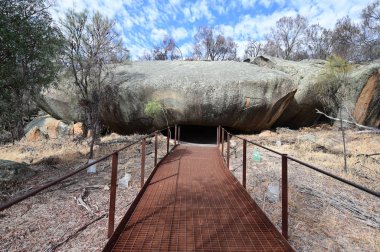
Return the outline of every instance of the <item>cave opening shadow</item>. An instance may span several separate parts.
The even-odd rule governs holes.
[[[216,144],[217,132],[217,127],[192,125],[181,125],[180,128],[180,139],[181,143],[185,143],[206,144]],[[171,138],[174,138],[174,128],[171,128]],[[166,136],[166,131],[161,132]]]

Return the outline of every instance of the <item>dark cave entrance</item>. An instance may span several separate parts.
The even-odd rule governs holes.
[[[206,144],[216,144],[217,132],[217,127],[208,126],[188,125],[180,125],[180,139],[181,143],[185,143]],[[171,128],[171,138],[174,138],[174,128]],[[162,132],[166,137],[166,131]]]

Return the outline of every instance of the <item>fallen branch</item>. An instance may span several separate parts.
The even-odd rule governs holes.
[[[98,190],[104,189],[104,185],[93,185],[91,186],[85,186],[85,189],[95,190],[96,189],[100,189]],[[70,190],[68,190],[68,193],[72,193],[79,190],[83,190],[83,185],[79,185],[81,186],[74,188]]]
[[[363,125],[359,124],[355,122],[350,121],[343,119],[342,120],[343,122],[354,125],[360,128],[366,129],[377,133],[380,133],[380,130],[376,128]],[[319,114],[321,114],[330,119],[333,120],[337,121],[341,121],[341,119],[330,116],[324,113],[317,109],[316,108],[316,113]]]
[[[380,155],[380,153],[374,153],[372,154],[357,154],[357,156],[361,156],[370,157]]]
[[[76,237],[80,232],[84,230],[89,226],[98,221],[108,216],[108,213],[105,213],[94,219],[88,223],[84,225],[78,229],[72,234],[68,236],[65,240],[54,245],[52,245],[45,251],[50,252],[54,251],[58,248],[65,244],[70,240]]]
[[[380,134],[380,131],[366,130],[362,130],[354,133],[358,134]]]
[[[85,187],[82,192],[79,196],[80,197],[76,198],[75,197],[77,205],[81,206],[87,210],[88,212],[92,214],[93,212],[90,207],[84,200],[88,195],[87,189]]]

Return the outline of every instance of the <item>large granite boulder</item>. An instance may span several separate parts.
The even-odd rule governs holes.
[[[112,66],[112,73],[107,77],[106,86],[110,94],[107,102],[102,105],[101,115],[103,122],[116,132],[124,134],[136,132],[146,132],[166,126],[166,116],[169,124],[214,126],[221,125],[245,131],[258,131],[276,126],[289,127],[297,127],[311,125],[321,116],[315,113],[315,108],[323,109],[312,89],[324,67],[325,61],[317,60],[307,60],[296,62],[267,57],[259,57],[250,61],[251,65],[244,62],[170,61],[136,62]],[[379,74],[380,64],[370,64],[361,66],[355,66],[350,76],[348,107],[352,109],[358,121],[378,128],[380,116],[378,102],[379,96]],[[42,94],[42,98],[38,102],[40,107],[56,118],[71,121],[77,121],[81,119],[81,112],[78,100],[74,90],[69,84],[70,78],[63,76],[59,82],[59,88],[53,88]],[[152,118],[144,112],[146,105],[153,101],[161,105],[165,110]]]
[[[293,99],[297,86],[287,73],[241,62],[204,62],[172,61],[156,62],[136,62],[131,64],[117,65],[108,79],[109,88],[117,87],[117,91],[107,104],[102,107],[102,120],[112,129],[120,133],[145,132],[157,128],[163,128],[166,124],[165,114],[170,124],[215,126],[220,124],[242,130],[260,130],[270,128],[277,120]],[[80,112],[74,92],[68,86],[68,78],[61,81],[60,89],[53,89],[44,93],[39,105],[50,114],[58,118],[68,120],[80,120]],[[152,118],[144,113],[144,108],[151,100],[163,105],[165,111]]]

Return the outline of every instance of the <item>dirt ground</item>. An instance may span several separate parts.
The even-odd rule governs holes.
[[[0,213],[0,251],[100,251],[107,241],[107,218],[109,199],[110,173],[110,159],[97,165],[97,174],[89,174],[85,171],[51,188]],[[380,199],[334,180],[293,162],[289,162],[289,242],[298,251],[380,251]],[[372,134],[360,134],[354,131],[347,132],[348,166],[348,174],[343,171],[342,143],[339,130],[328,125],[312,128],[306,128],[295,131],[281,128],[274,131],[266,131],[256,135],[240,135],[256,142],[323,168],[328,171],[376,191],[380,191],[380,135]],[[37,185],[44,183],[75,169],[88,161],[86,157],[88,149],[86,142],[80,142],[68,137],[64,139],[53,139],[36,142],[19,141],[14,145],[0,146],[0,159],[5,159],[28,163],[37,172],[33,177],[18,183],[1,183],[0,188],[0,200],[4,201],[24,193]],[[268,187],[281,188],[281,160],[277,155],[249,144],[248,149],[247,190],[280,230],[281,226],[281,189],[278,195],[268,193]],[[123,177],[126,172],[131,174],[130,186],[126,189],[117,188],[116,213],[116,224],[121,219],[140,189],[140,144],[120,153],[118,177]],[[96,157],[100,157],[139,138],[140,136],[121,136],[113,134],[103,138],[96,148]],[[242,176],[242,141],[232,137],[235,146],[231,148],[231,171],[240,181]],[[153,141],[147,141],[146,179],[153,168]],[[159,136],[159,159],[166,155],[166,144],[164,136]],[[260,160],[253,160],[253,154],[260,154]],[[78,204],[82,198],[86,206]]]

